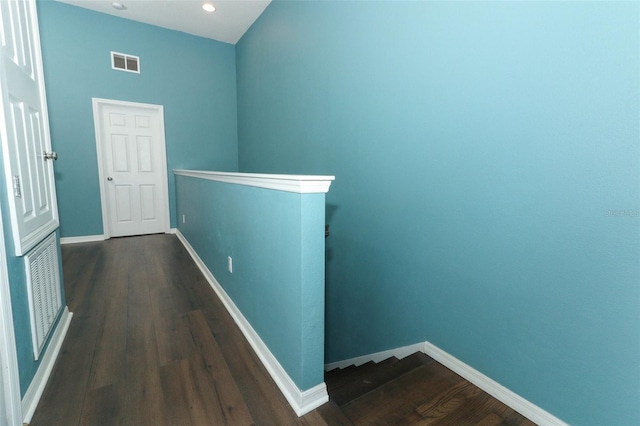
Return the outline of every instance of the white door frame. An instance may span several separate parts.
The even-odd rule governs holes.
[[[102,129],[98,125],[101,121],[100,110],[106,106],[120,106],[149,109],[159,113],[160,121],[160,148],[161,162],[163,166],[160,171],[162,180],[161,187],[165,213],[165,218],[163,226],[165,234],[170,232],[170,220],[166,149],[164,122],[164,110],[162,105],[158,105],[123,101],[97,98],[92,98],[95,129],[99,179],[102,209],[103,227],[104,239],[110,239],[112,233],[109,222],[108,200],[106,184],[106,176],[103,165],[104,160],[103,151],[104,145]]]
[[[0,214],[0,366],[2,369],[2,380],[0,384],[3,388],[3,395],[6,412],[9,425],[14,426],[22,425],[22,410],[16,346],[13,322],[9,282],[4,234],[2,217]]]

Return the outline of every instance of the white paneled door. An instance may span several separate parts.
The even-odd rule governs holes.
[[[112,237],[160,233],[169,232],[168,189],[166,155],[162,106],[98,99],[93,99],[97,146],[100,171],[103,219],[105,237]]]
[[[49,129],[35,1],[0,0],[0,136],[5,169],[5,178],[8,188],[8,201],[16,257],[23,255],[59,226],[53,175],[53,160],[57,157],[51,150]]]
[[[35,0],[0,0],[0,142],[2,150],[0,158],[4,165],[7,204],[11,229],[5,236],[2,218],[0,214],[0,424],[12,426],[23,425],[22,413],[20,386],[7,261],[6,243],[13,237],[13,249],[15,256],[22,256],[59,227],[52,162],[57,157],[51,150],[46,98]],[[52,278],[56,275],[52,271],[45,273],[46,278]],[[23,343],[30,338],[23,333],[20,337]]]

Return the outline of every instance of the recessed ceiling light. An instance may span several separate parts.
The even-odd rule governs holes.
[[[202,5],[202,9],[206,11],[207,12],[213,12],[216,10],[212,3],[206,3]]]
[[[117,10],[125,10],[126,8],[127,7],[123,4],[118,2],[113,2],[112,5],[113,8]]]

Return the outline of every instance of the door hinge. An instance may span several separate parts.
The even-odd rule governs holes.
[[[13,176],[13,182],[14,196],[17,197],[21,197],[21,191],[20,178],[17,174],[16,176]]]

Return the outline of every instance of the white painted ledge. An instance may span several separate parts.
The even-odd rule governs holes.
[[[173,174],[222,182],[289,192],[305,194],[320,193],[327,193],[331,184],[331,182],[335,180],[335,176],[308,175],[255,174],[249,173],[218,172],[174,169]]]

